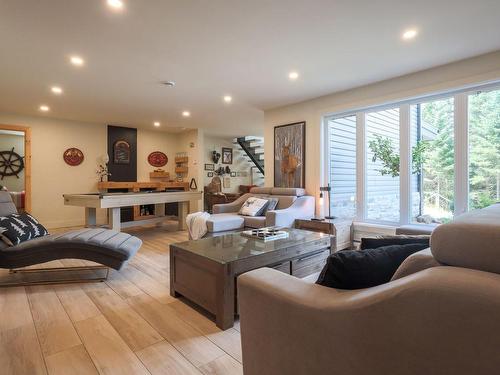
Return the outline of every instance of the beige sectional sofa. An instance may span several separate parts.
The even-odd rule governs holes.
[[[499,374],[500,364],[500,203],[487,208],[462,215],[450,224],[444,224],[435,229],[431,238],[431,248],[412,255],[401,265],[390,283],[371,288],[351,291],[328,288],[290,276],[272,269],[258,269],[238,277],[238,289],[244,369],[245,375],[313,374],[354,375],[446,375]]]
[[[243,195],[233,202],[226,204],[213,205],[213,214],[207,222],[207,228],[210,233],[217,233],[237,230],[245,228],[258,228],[272,226],[289,227],[293,226],[295,219],[302,218],[310,218],[314,216],[315,210],[315,197],[306,195],[305,190],[300,188],[278,188],[254,187],[247,193]],[[249,197],[268,198],[278,198],[278,203],[276,209],[267,212],[265,216],[260,216],[252,217],[239,215],[238,212],[243,204]]]

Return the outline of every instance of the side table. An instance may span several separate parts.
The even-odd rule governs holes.
[[[331,252],[352,248],[352,220],[340,219],[326,219],[319,221],[320,220],[302,219],[295,219],[295,228],[330,234],[332,237]]]

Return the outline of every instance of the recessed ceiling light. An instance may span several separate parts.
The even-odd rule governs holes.
[[[160,125],[160,122],[157,121],[152,124],[156,127],[160,127],[161,123]]]
[[[71,56],[70,59],[71,63],[76,66],[83,66],[85,62],[84,62],[83,58],[80,57],[75,55],[76,56]]]
[[[232,102],[232,97],[228,95],[227,95],[223,97],[224,102],[228,103]]]
[[[290,80],[294,80],[298,79],[299,75],[298,72],[293,71],[289,73],[289,78]]]
[[[43,112],[48,112],[50,110],[49,106],[45,105],[40,105],[39,110]]]
[[[123,9],[124,5],[123,1],[119,0],[107,0],[107,3],[109,7],[116,9]]]
[[[183,111],[182,114],[183,117],[190,117],[191,115],[189,111]]]
[[[405,31],[404,32],[402,35],[402,39],[405,40],[410,40],[416,37],[418,33],[416,29],[409,29]]]
[[[52,94],[53,93],[57,95],[59,95],[63,93],[63,92],[62,88],[57,86],[52,86],[54,87],[51,87]]]

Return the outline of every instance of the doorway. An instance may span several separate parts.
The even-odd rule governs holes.
[[[31,132],[30,128],[22,126],[0,124],[0,189],[9,192],[16,207],[19,212],[31,212]]]

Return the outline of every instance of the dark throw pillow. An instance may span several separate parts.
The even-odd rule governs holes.
[[[345,250],[339,251],[329,256],[325,265],[316,283],[325,286],[340,289],[346,289],[351,290],[371,287],[385,283],[390,281],[393,275],[402,262],[410,255],[428,247],[428,244],[407,244],[403,245],[397,245],[385,246],[374,249],[356,250]]]
[[[46,228],[42,225],[32,216],[26,213],[19,214],[13,214],[6,216],[0,217],[0,234],[1,238],[7,245],[12,246],[20,244],[22,242],[30,240],[35,238],[44,236],[49,234]]]
[[[261,216],[266,216],[267,211],[270,211],[275,210],[279,202],[278,198],[268,198],[268,202],[264,209],[260,215]]]
[[[391,236],[380,236],[373,238],[362,238],[361,240],[360,249],[373,249],[385,246],[395,245],[416,244],[426,244],[426,247],[429,247],[430,239],[430,235],[393,235]]]

